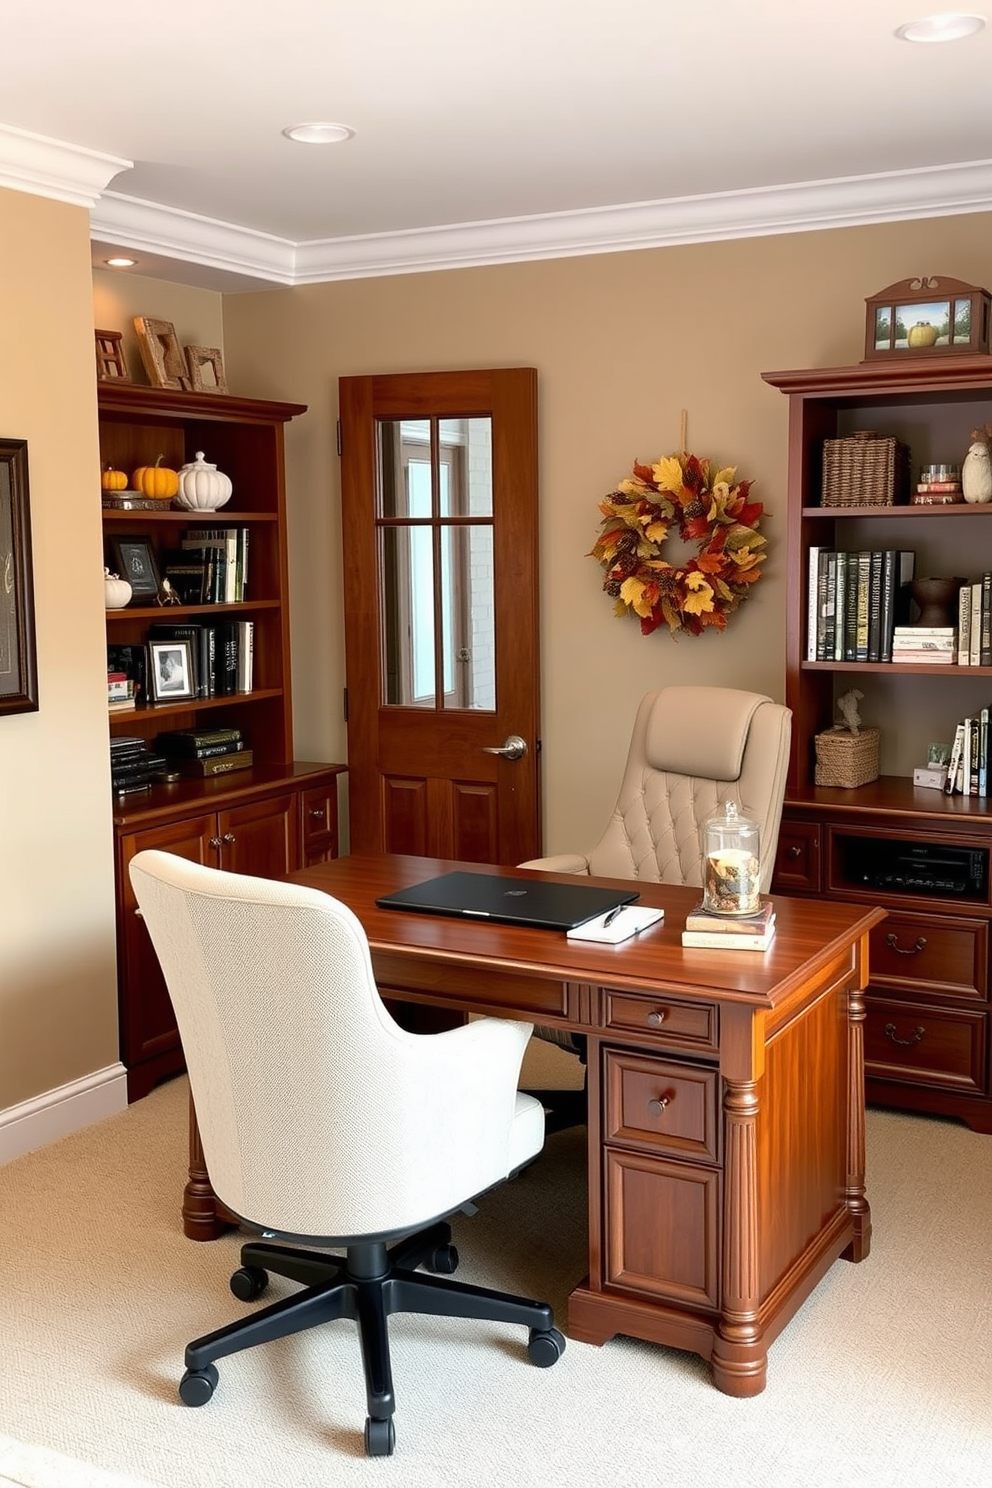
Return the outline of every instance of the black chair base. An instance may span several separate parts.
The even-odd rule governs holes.
[[[339,1318],[350,1318],[358,1324],[365,1379],[368,1414],[365,1426],[365,1448],[369,1456],[391,1455],[395,1442],[393,1415],[395,1408],[386,1319],[393,1313],[404,1312],[522,1324],[530,1329],[527,1354],[534,1365],[549,1368],[563,1353],[566,1340],[554,1326],[553,1312],[548,1304],[417,1272],[415,1268],[423,1263],[435,1272],[452,1273],[459,1262],[447,1222],[439,1222],[388,1247],[382,1242],[349,1245],[344,1259],[322,1252],[252,1241],[241,1247],[241,1268],[231,1277],[231,1290],[242,1300],[252,1300],[266,1289],[269,1271],[304,1284],[304,1290],[192,1342],[185,1350],[186,1371],[179,1387],[180,1398],[188,1405],[200,1406],[210,1399],[218,1380],[214,1360]]]

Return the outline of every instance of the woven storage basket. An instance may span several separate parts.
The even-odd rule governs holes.
[[[892,505],[909,499],[909,448],[895,437],[861,431],[850,436],[825,440],[823,452],[823,479],[821,505],[827,507]]]
[[[855,788],[874,781],[879,776],[879,759],[880,731],[876,728],[861,728],[856,735],[843,728],[836,728],[821,733],[815,736],[816,763],[815,785],[848,788]]]

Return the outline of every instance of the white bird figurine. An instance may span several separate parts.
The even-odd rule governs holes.
[[[992,499],[992,461],[988,443],[983,439],[979,439],[971,444],[962,465],[961,479],[964,502],[974,504],[988,504]]]

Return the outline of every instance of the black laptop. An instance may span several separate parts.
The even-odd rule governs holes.
[[[567,931],[638,898],[638,891],[602,887],[577,879],[575,883],[563,883],[538,879],[517,879],[495,875],[459,871],[443,875],[378,898],[376,904],[383,908],[500,922],[539,928]]]

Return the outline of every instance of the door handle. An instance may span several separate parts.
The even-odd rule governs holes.
[[[511,734],[507,738],[503,746],[483,746],[482,752],[493,754],[509,760],[520,760],[527,752],[527,745],[525,740],[519,736]]]

